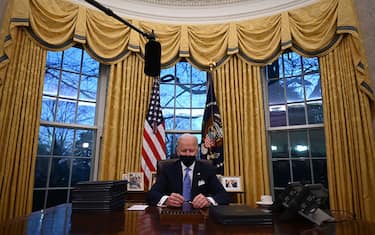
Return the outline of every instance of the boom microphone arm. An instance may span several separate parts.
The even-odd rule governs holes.
[[[98,2],[94,0],[85,0],[85,1],[94,6],[105,13],[109,16],[113,17],[123,23],[136,31],[142,35],[146,38],[150,40],[155,40],[155,36],[153,32],[149,33],[150,32],[145,32],[139,29],[130,23],[126,21],[122,18],[117,15],[110,9],[105,7],[101,4]]]
[[[141,34],[144,37],[148,39],[148,41],[145,46],[145,53],[144,58],[145,64],[144,71],[146,75],[154,77],[160,75],[161,61],[160,63],[161,57],[161,46],[159,42],[155,40],[155,35],[152,29],[152,33],[142,31],[122,18],[117,15],[110,9],[105,7],[101,4],[94,0],[85,0],[85,1],[99,9],[108,15],[114,18],[123,23],[127,26]]]

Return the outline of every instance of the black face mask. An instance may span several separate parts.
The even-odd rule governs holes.
[[[190,156],[186,156],[180,155],[179,157],[182,162],[186,167],[190,167],[194,162],[195,161],[195,157]]]

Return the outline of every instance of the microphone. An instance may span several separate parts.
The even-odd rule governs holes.
[[[152,39],[146,43],[145,48],[145,55],[144,59],[145,63],[144,71],[146,75],[154,77],[160,75],[161,64],[160,59],[161,61],[161,46],[159,42]]]

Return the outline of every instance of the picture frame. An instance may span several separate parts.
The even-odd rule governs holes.
[[[243,186],[242,177],[240,176],[222,176],[221,178],[221,182],[223,186],[227,192],[243,192]]]
[[[126,175],[126,180],[128,180],[127,189],[129,191],[144,191],[144,176],[143,172],[128,172]]]
[[[157,172],[151,172],[151,183],[149,185],[149,191],[153,185],[154,184],[155,184],[157,177]]]

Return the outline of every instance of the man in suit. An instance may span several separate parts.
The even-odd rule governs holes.
[[[172,207],[180,207],[185,203],[189,203],[195,208],[200,208],[207,207],[211,205],[226,204],[230,203],[230,197],[222,185],[217,178],[214,166],[212,165],[196,159],[198,151],[198,142],[196,137],[190,134],[183,134],[177,141],[176,153],[179,158],[175,160],[171,161],[164,165],[158,174],[156,181],[148,193],[146,197],[148,204],[161,206],[164,205]]]

